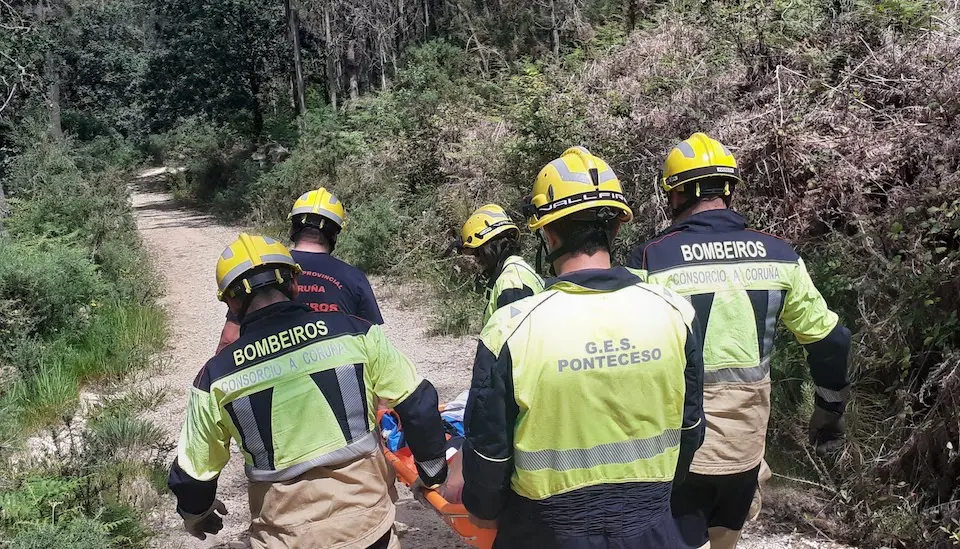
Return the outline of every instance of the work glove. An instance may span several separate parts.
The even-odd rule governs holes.
[[[206,539],[206,534],[217,534],[223,527],[223,521],[221,515],[228,514],[225,505],[217,498],[208,510],[199,515],[194,515],[177,509],[184,521],[184,527],[187,532],[193,536],[201,540]]]
[[[817,454],[822,457],[833,453],[842,448],[845,432],[845,425],[843,414],[824,409],[819,406],[815,406],[814,412],[811,418],[809,426],[809,440],[811,445],[815,446]]]
[[[425,507],[431,507],[430,503],[427,500],[424,493],[427,490],[437,490],[442,485],[436,485],[431,487],[427,486],[419,476],[410,487],[412,493],[415,500]]]

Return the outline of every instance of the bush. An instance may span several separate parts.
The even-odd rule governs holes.
[[[251,156],[256,148],[252,143],[229,126],[210,122],[194,117],[185,120],[175,128],[163,134],[149,136],[141,147],[152,160],[154,165],[186,168],[181,172],[168,176],[167,183],[175,198],[199,206],[211,209],[216,214],[229,215],[233,218],[249,210],[251,204],[243,198],[260,173],[260,168]]]
[[[108,287],[82,247],[50,241],[41,241],[29,244],[19,244],[0,237],[0,311],[0,354],[10,350],[10,344],[35,337],[53,338],[65,332],[81,328],[88,323],[91,304],[104,297]]]
[[[398,261],[396,243],[398,234],[402,229],[403,223],[393,204],[384,200],[365,203],[361,203],[349,210],[349,222],[337,242],[337,254],[360,269],[374,272],[383,270],[393,265]]]
[[[10,237],[26,246],[39,240],[38,246],[60,244],[65,247],[78,247],[87,253],[89,260],[98,265],[112,297],[144,302],[154,297],[157,285],[152,284],[153,277],[140,252],[139,240],[129,203],[124,173],[116,166],[106,164],[114,160],[89,155],[103,153],[99,149],[86,147],[73,148],[71,142],[55,143],[40,140],[27,145],[11,165],[11,178],[5,186],[11,196],[12,212],[6,223]],[[71,291],[67,287],[57,292]]]
[[[0,452],[0,466],[5,470],[0,486],[0,541],[11,547],[131,547],[141,545],[147,534],[131,505],[137,502],[129,493],[140,481],[152,491],[159,461],[165,461],[170,448],[161,430],[130,415],[100,413],[89,421],[90,432],[84,433],[84,418],[78,414],[80,387],[117,381],[130,372],[146,369],[166,340],[165,316],[154,302],[158,286],[142,251],[130,207],[124,174],[138,159],[129,147],[103,137],[82,145],[71,141],[53,142],[39,134],[30,134],[27,123],[25,134],[17,139],[18,153],[9,166],[10,179],[3,184],[10,194],[12,210],[0,234]],[[53,455],[21,450],[27,436],[37,434],[35,441],[51,448]]]
[[[112,545],[106,526],[99,522],[92,520],[79,518],[59,524],[40,524],[23,530],[12,539],[9,548],[14,549],[102,549]]]
[[[341,166],[345,159],[361,153],[365,146],[363,134],[343,127],[336,114],[327,108],[319,108],[308,113],[300,122],[300,130],[297,146],[291,155],[272,170],[262,175],[248,196],[241,198],[254,203],[257,220],[268,222],[285,222],[294,199],[305,192],[323,186],[330,189],[349,205],[355,183],[348,174],[340,173]]]

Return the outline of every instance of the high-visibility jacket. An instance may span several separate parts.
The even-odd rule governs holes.
[[[465,417],[464,479],[463,502],[473,515],[487,519],[500,517],[500,536],[508,534],[512,522],[532,520],[530,512],[510,510],[535,508],[548,530],[559,536],[601,531],[600,536],[618,536],[629,530],[655,526],[668,517],[670,488],[680,459],[687,463],[702,440],[702,361],[692,307],[678,295],[660,287],[643,284],[636,275],[622,268],[576,271],[549,281],[545,292],[499,309],[482,330]],[[603,505],[580,501],[589,492],[591,501],[605,501]],[[555,543],[557,538],[537,538],[541,544]]]
[[[375,423],[375,404],[379,398],[387,400],[404,422],[406,439],[415,456],[419,472],[427,483],[441,482],[446,476],[445,439],[439,414],[437,392],[429,382],[418,377],[412,364],[388,342],[380,326],[340,313],[313,313],[304,305],[284,301],[250,313],[242,321],[240,338],[206,363],[191,388],[187,411],[168,485],[177,496],[179,510],[193,514],[203,513],[214,501],[217,476],[229,459],[229,440],[234,438],[243,456],[247,476],[263,500],[263,484],[299,482],[309,477],[315,486],[318,472],[331,470],[335,481],[343,471],[356,470],[362,478],[342,480],[354,490],[369,484],[370,471],[379,470],[375,460],[382,459]],[[329,524],[331,529],[345,530],[346,539],[329,539],[326,546],[365,547],[383,535],[392,523],[393,505],[389,498],[358,498],[350,505],[337,506],[322,504],[323,513],[313,513],[313,520]],[[357,509],[359,500],[376,502],[372,509]],[[356,462],[371,461],[370,467],[353,467]],[[297,500],[297,506],[321,503]],[[386,494],[386,481],[379,488]]]
[[[536,294],[542,291],[544,287],[543,279],[536,273],[534,269],[519,256],[509,256],[504,262],[500,271],[494,279],[486,292],[487,304],[484,313],[483,321],[485,325],[495,311],[504,306],[519,300]]]
[[[630,267],[639,269],[648,282],[661,284],[688,298],[696,311],[702,333],[705,370],[704,402],[708,431],[703,445],[695,456],[691,470],[699,474],[722,475],[743,472],[756,467],[762,459],[770,410],[770,362],[778,318],[804,347],[816,389],[817,406],[841,413],[848,390],[847,372],[850,332],[841,325],[813,284],[801,258],[788,244],[776,237],[746,228],[746,221],[736,212],[724,209],[698,213],[673,226],[649,242],[634,249],[629,261]]]

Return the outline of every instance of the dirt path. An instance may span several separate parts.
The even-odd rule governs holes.
[[[170,313],[172,330],[166,370],[156,376],[155,381],[170,388],[170,397],[162,407],[151,414],[152,419],[168,428],[171,438],[177,438],[184,413],[189,388],[198,370],[213,353],[223,324],[225,306],[216,299],[213,269],[220,252],[237,236],[239,228],[225,226],[206,216],[178,207],[168,194],[149,190],[145,187],[133,194],[133,205],[141,233],[167,285],[162,303]],[[374,284],[385,322],[385,330],[390,339],[415,362],[421,374],[433,382],[444,401],[468,387],[475,344],[473,338],[431,337],[427,335],[426,308],[420,302],[423,293],[410,287],[393,286],[388,280],[375,279]],[[234,456],[220,477],[218,495],[230,511],[221,534],[200,542],[184,533],[171,496],[165,499],[165,507],[157,510],[151,519],[158,531],[150,546],[160,549],[247,547],[242,538],[249,519],[242,460],[234,451]],[[433,513],[412,500],[408,491],[402,490],[397,512],[404,546],[409,549],[457,549],[466,547]],[[816,548],[839,549],[838,545],[817,542],[795,535],[765,535],[752,526],[739,547],[746,549]]]

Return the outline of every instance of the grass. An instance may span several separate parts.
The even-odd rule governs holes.
[[[154,355],[161,349],[167,334],[166,319],[161,309],[153,305],[112,304],[103,307],[94,315],[85,331],[43,344],[33,342],[37,348],[35,374],[19,378],[3,396],[7,408],[19,421],[19,428],[29,430],[60,422],[72,416],[77,404],[80,387],[93,383],[117,382],[127,375],[149,368]]]
[[[149,535],[141,522],[147,503],[157,499],[159,470],[165,468],[172,445],[161,428],[136,416],[146,406],[154,406],[163,399],[162,390],[140,389],[124,394],[124,382],[155,367],[156,357],[167,337],[167,319],[155,301],[157,284],[140,246],[121,168],[128,168],[132,159],[68,141],[51,142],[40,135],[23,136],[4,185],[14,198],[0,238],[0,363],[4,366],[0,383],[0,504],[0,547],[35,548],[140,547]],[[81,391],[100,393],[99,398],[81,398]],[[33,435],[40,444],[26,444]]]

